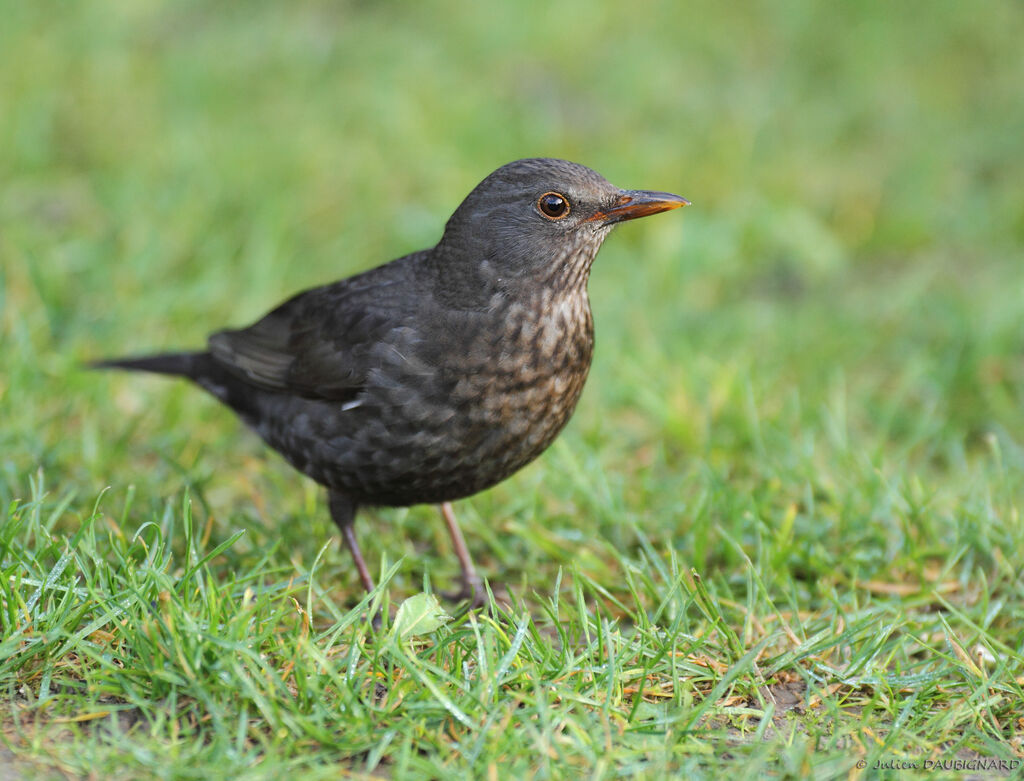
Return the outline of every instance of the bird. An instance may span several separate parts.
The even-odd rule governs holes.
[[[91,367],[141,371],[187,378],[224,404],[297,470],[326,488],[329,510],[367,593],[375,584],[357,541],[353,524],[359,507],[439,504],[460,566],[461,589],[447,597],[483,606],[485,593],[450,503],[500,483],[539,456],[566,425],[580,398],[594,351],[594,330],[587,285],[595,256],[610,231],[619,223],[688,205],[687,199],[669,192],[619,189],[591,168],[559,158],[529,158],[506,163],[482,180],[450,215],[438,244],[344,279],[296,294],[249,327],[212,333],[205,349],[93,361]]]

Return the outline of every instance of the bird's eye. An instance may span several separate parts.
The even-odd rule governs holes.
[[[569,202],[567,198],[559,193],[551,192],[547,192],[538,199],[537,207],[546,218],[553,220],[561,219],[565,217],[569,214],[570,208]]]

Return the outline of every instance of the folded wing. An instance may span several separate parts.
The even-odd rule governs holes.
[[[237,376],[258,387],[313,399],[345,401],[354,398],[365,384],[368,373],[373,369],[381,346],[389,342],[389,333],[401,328],[403,310],[408,310],[412,302],[389,297],[387,288],[403,290],[388,274],[372,273],[298,294],[248,328],[218,332],[209,338],[209,349],[215,360]]]

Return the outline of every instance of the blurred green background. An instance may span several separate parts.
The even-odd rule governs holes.
[[[39,467],[50,490],[88,506],[103,487],[139,486],[138,521],[189,484],[231,528],[265,520],[264,535],[284,534],[294,556],[311,558],[331,529],[307,489],[222,410],[184,383],[83,372],[79,362],[93,357],[200,345],[212,329],[247,323],[296,290],[332,280],[435,242],[449,213],[484,174],[518,156],[560,156],[594,167],[620,186],[672,190],[692,199],[691,209],[617,230],[598,258],[591,285],[598,340],[596,363],[579,412],[562,443],[538,466],[478,502],[471,535],[487,537],[489,572],[515,580],[533,563],[569,560],[581,534],[629,547],[625,518],[692,556],[695,567],[740,565],[715,529],[749,541],[759,528],[789,524],[800,549],[822,545],[808,581],[827,576],[859,546],[869,572],[886,571],[907,535],[957,544],[964,536],[958,508],[989,495],[984,476],[967,476],[993,454],[1019,469],[1024,415],[1022,242],[1024,238],[1024,13],[1018,3],[601,3],[126,2],[3,4],[0,28],[0,247],[3,365],[0,382],[0,501],[24,498]],[[1021,530],[1010,525],[969,538],[983,557],[1001,542],[1020,557]],[[398,513],[391,533],[370,542],[371,554],[408,552],[406,514]],[[897,485],[940,510],[921,528]],[[531,548],[547,516],[568,536]]]

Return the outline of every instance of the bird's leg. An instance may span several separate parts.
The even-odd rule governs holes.
[[[460,564],[462,585],[458,592],[442,595],[455,602],[469,599],[471,608],[483,607],[485,598],[482,580],[476,571],[450,502],[440,503],[440,509],[453,543],[454,548]]]
[[[370,593],[374,588],[374,583],[362,554],[355,535],[353,526],[357,505],[344,495],[329,489],[328,499],[332,518],[341,532],[345,544],[350,552],[365,590]]]

